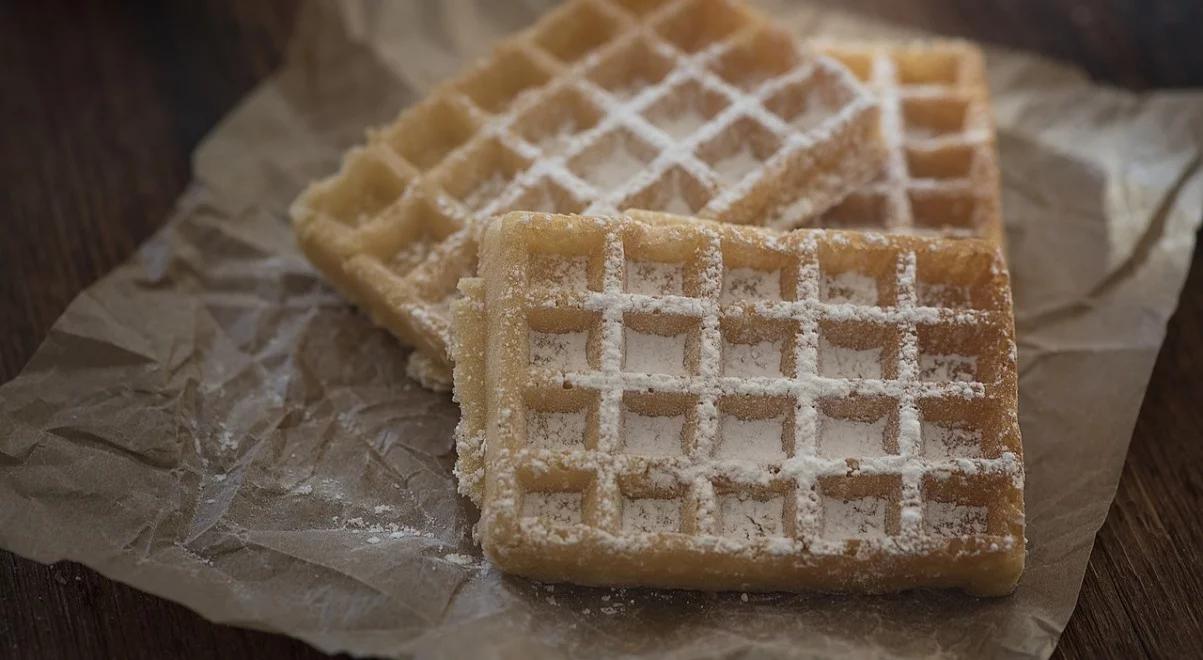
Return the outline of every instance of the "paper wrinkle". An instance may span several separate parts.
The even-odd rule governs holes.
[[[448,395],[427,392],[405,379],[406,352],[327,287],[297,251],[287,220],[286,207],[306,182],[334,171],[343,151],[512,30],[530,23],[548,4],[363,2],[311,3],[301,12],[286,66],[247,97],[198,148],[194,158],[197,175],[169,222],[134,257],[74,300],[20,376],[0,389],[0,545],[38,561],[76,560],[118,580],[183,603],[214,620],[294,635],[326,650],[392,656],[592,657],[599,654],[692,658],[718,654],[1047,657],[1075,603],[1093,540],[1112,499],[1147,380],[1186,273],[1203,209],[1203,94],[1135,94],[1092,85],[1077,69],[1000,49],[987,51],[999,136],[1020,348],[1020,417],[1027,460],[1028,569],[1015,595],[990,601],[931,591],[879,597],[713,594],[551,586],[504,576],[481,558],[470,537],[478,512],[455,492],[452,430],[459,413]],[[801,35],[910,38],[915,32],[808,5],[765,1],[765,8]]]

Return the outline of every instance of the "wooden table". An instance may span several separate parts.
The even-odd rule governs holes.
[[[239,99],[279,64],[296,9],[289,0],[209,0],[177,3],[2,3],[0,7],[0,219],[0,382],[15,377],[73,296],[126,258],[162,223],[189,179],[189,155],[194,146]],[[1116,500],[1093,552],[1078,607],[1057,651],[1065,657],[1191,656],[1203,650],[1203,523],[1203,377],[1203,251],[1198,252],[1148,389]],[[74,563],[43,566],[0,551],[0,657],[317,657],[319,653],[290,638],[211,624],[185,608],[114,582]],[[964,0],[913,0],[893,8],[897,20],[923,22],[949,33],[1030,49],[1078,63],[1102,80],[1136,88],[1203,85],[1203,48],[1198,47],[1203,5],[1193,0]]]

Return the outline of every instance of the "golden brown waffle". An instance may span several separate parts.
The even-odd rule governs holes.
[[[631,206],[689,213],[739,223],[759,218],[790,191],[805,190],[809,214],[818,214],[873,177],[883,160],[876,101],[845,68],[800,46],[766,19],[736,0],[573,0],[498,47],[491,58],[436,89],[431,96],[348,154],[340,173],[305,190],[291,210],[301,246],[314,264],[382,325],[447,368],[448,304],[459,278],[472,273],[476,250],[467,234],[454,234],[470,222],[512,209],[607,214]]]
[[[1002,245],[1003,231],[995,133],[982,55],[978,47],[960,41],[944,40],[895,44],[863,44],[844,42],[820,42],[815,45],[820,51],[842,62],[878,95],[881,105],[882,136],[887,148],[886,164],[876,180],[817,218],[807,219],[808,201],[802,196],[798,212],[787,202],[764,224],[780,228],[803,226],[872,230],[897,233],[986,238]]]
[[[484,229],[479,277],[460,282],[467,297],[455,302],[455,388],[463,413],[458,435],[460,489],[481,506],[480,539],[487,556],[505,571],[548,581],[710,589],[887,591],[922,586],[953,587],[992,596],[1013,590],[1024,563],[1023,460],[1016,414],[1016,372],[1009,278],[997,247],[987,242],[806,230],[781,235],[765,229],[636,214],[616,219],[512,212]]]

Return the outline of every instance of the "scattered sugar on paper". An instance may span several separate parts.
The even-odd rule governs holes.
[[[626,288],[628,292],[649,295],[681,295],[683,291],[684,267],[680,264],[626,260]]]
[[[783,445],[783,436],[785,420],[784,415],[771,418],[743,420],[733,415],[723,415],[720,420],[719,442],[716,452],[717,458],[768,461],[774,461],[784,459],[786,455]]]
[[[626,353],[624,359],[624,370],[629,372],[656,373],[679,375],[686,375],[685,362],[686,334],[665,336],[635,331],[628,327],[625,331],[626,345]]]
[[[685,421],[683,416],[653,416],[640,414],[624,409],[622,416],[622,437],[623,451],[628,454],[654,456],[683,455],[682,437]]]
[[[826,337],[821,337],[819,355],[819,375],[830,378],[858,379],[882,379],[882,349],[878,347],[861,350],[831,344]]]
[[[764,341],[750,344],[734,343],[724,340],[722,351],[722,373],[726,376],[751,377],[773,377],[782,375],[782,341]]]
[[[831,417],[823,415],[820,420],[818,455],[829,458],[869,457],[886,455],[884,448],[884,436],[887,422],[884,417],[873,422]]]
[[[878,301],[877,281],[873,278],[859,273],[849,271],[833,275],[828,275],[822,279],[822,300],[833,303],[843,303],[861,305],[876,305]]]
[[[750,268],[732,268],[725,271],[720,298],[721,302],[736,302],[755,299],[766,300],[782,300],[780,271],[766,271]]]

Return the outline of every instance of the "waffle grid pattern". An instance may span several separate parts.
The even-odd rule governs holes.
[[[612,553],[700,551],[744,557],[789,557],[815,561],[948,554],[1012,555],[1022,544],[1022,460],[1014,417],[1015,377],[1009,295],[1000,256],[977,242],[948,250],[929,240],[802,231],[777,239],[756,229],[618,220],[509,215],[486,251],[511,270],[481,272],[508,289],[494,309],[484,310],[484,283],[469,279],[457,359],[457,390],[465,415],[460,431],[461,477],[481,506],[485,544],[529,543],[537,554],[565,544]],[[725,302],[724,287],[752,270],[777,281],[778,300]],[[512,374],[479,388],[483,364],[471,357],[485,323],[497,338],[495,374]],[[573,272],[586,288],[542,288],[546,276]],[[936,437],[948,429],[973,429],[973,443],[941,445]],[[931,367],[949,353],[971,353],[967,371]],[[496,434],[486,433],[483,394],[496,404]],[[770,352],[771,360],[750,358],[752,346]],[[848,277],[873,286],[841,288]],[[739,450],[723,451],[727,433]],[[679,340],[659,335],[667,327]]]
[[[819,51],[839,61],[875,92],[881,104],[881,133],[887,149],[886,164],[879,177],[818,218],[810,221],[783,205],[783,213],[768,224],[783,228],[809,225],[828,228],[863,229],[900,233],[987,238],[1002,245],[1003,233],[995,133],[981,50],[972,44],[953,40],[894,44],[823,42],[814,44]]]
[[[806,188],[815,214],[870,177],[880,162],[875,101],[842,66],[799,49],[793,40],[742,4],[721,0],[622,3],[611,0],[574,0],[499,47],[491,59],[446,85],[350,153],[340,173],[303,193],[292,210],[305,252],[337,285],[398,336],[446,364],[447,307],[459,276],[470,272],[475,256],[465,225],[507,210],[610,213],[630,205],[676,211],[731,221],[750,221],[784,189]]]

